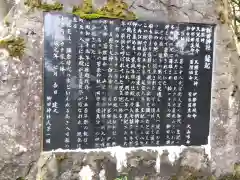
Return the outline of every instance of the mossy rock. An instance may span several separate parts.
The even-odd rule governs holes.
[[[92,0],[84,0],[82,4],[83,5],[75,6],[73,7],[72,14],[78,16],[83,19],[94,19],[105,18],[118,19],[133,20],[137,20],[136,15],[132,12],[128,10],[128,5],[124,2],[121,0],[108,0],[106,5],[98,10],[94,10]],[[63,4],[61,4],[57,2],[53,4],[42,3],[41,0],[26,0],[25,3],[26,6],[30,7],[31,10],[38,9],[42,10],[46,12],[53,11],[62,11],[63,9]]]
[[[60,163],[66,159],[68,159],[67,153],[60,153],[58,154],[59,153],[55,154],[56,160]]]
[[[27,0],[23,3],[27,6],[32,10],[36,8],[36,9],[40,9],[44,11],[44,12],[55,11],[61,11],[63,8],[63,4],[61,4],[57,2],[53,4],[42,3],[41,0]]]
[[[106,17],[113,18],[123,19],[128,20],[136,20],[137,18],[135,14],[133,12],[129,11],[129,9],[128,4],[121,0],[108,0],[107,4],[103,7],[96,11],[96,13]]]
[[[4,24],[7,28],[8,27],[10,26],[10,22],[6,20],[4,20]]]
[[[15,180],[25,180],[25,178],[23,177],[19,177]]]
[[[10,56],[12,57],[16,57],[21,58],[23,56],[26,46],[25,48],[25,43],[24,39],[20,37],[15,37],[17,38],[14,38],[3,40],[0,41],[0,48],[2,48],[6,49],[9,53]]]

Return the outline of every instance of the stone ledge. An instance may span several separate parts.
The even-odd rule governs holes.
[[[149,177],[170,177],[177,174],[179,177],[182,173],[182,167],[187,167],[193,170],[209,175],[211,171],[209,160],[204,148],[195,147],[197,148],[185,148],[180,151],[175,149],[169,148],[169,151],[167,147],[158,149],[156,148],[134,150],[125,151],[124,158],[122,156],[122,148],[117,148],[117,152],[113,153],[113,148],[110,150],[101,151],[100,148],[98,151],[94,150],[89,152],[85,151],[79,152],[46,152],[42,153],[38,163],[38,180],[58,179],[68,174],[69,179],[80,178],[89,177],[89,174],[92,174],[92,179],[99,178],[99,175],[104,176],[106,180],[112,180],[121,175],[125,175],[130,179]],[[173,153],[175,152],[179,152],[179,154]]]

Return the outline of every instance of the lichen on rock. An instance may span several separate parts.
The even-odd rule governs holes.
[[[1,40],[0,41],[0,48],[4,48],[5,49],[8,51],[10,56],[12,57],[16,57],[21,58],[23,55],[26,47],[25,46],[25,42],[23,38],[19,37],[11,37],[13,38],[9,38]]]
[[[128,20],[133,20],[137,19],[136,15],[132,12],[129,9],[129,7],[127,3],[122,0],[108,0],[107,4],[103,7],[96,11],[96,13],[106,17],[123,19]]]
[[[80,18],[87,19],[109,18],[118,19],[133,20],[137,19],[135,14],[128,9],[128,4],[121,0],[108,0],[107,4],[103,7],[97,10],[93,10],[93,4],[92,0],[84,0],[82,4],[77,6],[73,6],[72,14],[79,16]],[[63,4],[56,2],[52,4],[49,4],[45,2],[43,4],[41,0],[26,0],[24,4],[30,8],[31,10],[36,9],[42,10],[46,12],[53,11],[62,11],[63,9]]]
[[[55,4],[42,3],[42,1],[40,0],[27,0],[23,3],[27,6],[32,10],[36,8],[36,9],[40,9],[46,12],[53,11],[61,11],[63,9],[63,5],[57,2],[53,3]]]
[[[84,19],[88,19],[107,18],[118,19],[133,20],[137,19],[135,14],[133,12],[129,11],[127,3],[126,3],[121,0],[108,0],[106,4],[101,8],[97,10],[94,10],[92,0],[84,0],[82,4],[82,5],[73,7],[73,14],[74,14]]]

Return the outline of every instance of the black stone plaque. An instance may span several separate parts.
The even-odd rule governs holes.
[[[84,20],[70,14],[46,13],[44,18],[44,101],[43,136],[43,151],[61,148],[66,149],[74,149],[79,148],[86,149],[118,146],[129,147],[175,145],[199,145],[208,144],[211,92],[214,34],[215,25],[209,24],[174,23],[175,24],[157,23],[142,21],[129,21],[105,19],[91,20]]]

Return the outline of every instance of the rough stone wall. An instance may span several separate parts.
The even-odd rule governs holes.
[[[2,20],[7,14],[11,8],[15,3],[15,1],[13,0],[0,0],[0,6],[1,4],[0,9],[0,19]]]
[[[94,179],[100,179],[112,180],[119,174],[128,174],[129,179],[144,179],[144,174],[157,180],[161,177],[167,177],[177,172],[181,174],[182,170],[181,166],[187,166],[199,169],[206,173],[210,171],[215,171],[217,175],[223,174],[232,171],[234,163],[240,159],[240,139],[239,106],[239,92],[234,90],[239,83],[239,56],[234,45],[231,29],[226,24],[222,24],[217,20],[218,16],[217,7],[219,6],[217,2],[213,0],[127,0],[132,9],[140,19],[157,21],[178,22],[192,22],[213,23],[217,23],[216,34],[216,40],[213,79],[212,102],[212,115],[210,131],[211,159],[209,161],[203,148],[196,147],[189,148],[184,150],[179,159],[172,163],[166,150],[162,153],[152,150],[144,150],[132,151],[127,154],[127,161],[123,167],[117,170],[119,163],[112,152],[86,152],[51,153],[53,152],[40,154],[41,112],[42,86],[41,82],[43,46],[43,31],[42,33],[43,20],[41,11],[28,12],[28,10],[23,4],[21,0],[14,8],[8,19],[11,24],[10,27],[5,27],[1,33],[1,36],[10,35],[18,35],[24,38],[27,43],[26,55],[20,60],[13,58],[7,57],[5,51],[0,51],[0,159],[0,180],[14,180],[20,177],[24,177],[29,180],[37,179],[40,180],[62,180],[77,179],[84,174],[90,176]],[[99,7],[105,1],[96,1]]]

